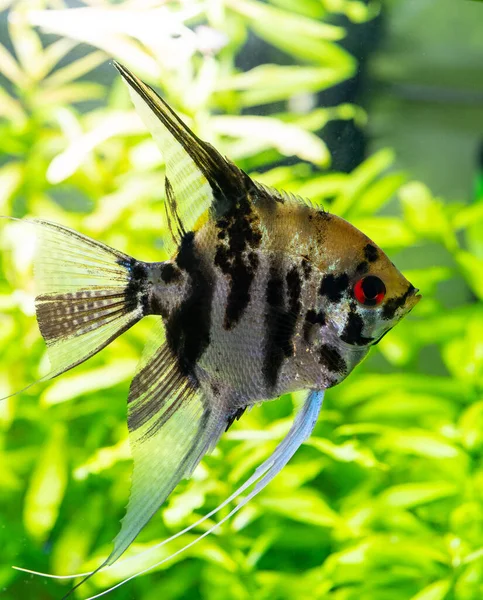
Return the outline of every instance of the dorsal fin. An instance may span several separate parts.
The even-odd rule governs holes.
[[[206,210],[211,210],[216,218],[223,216],[252,183],[248,176],[209,144],[199,139],[183,122],[156,92],[119,63],[113,62],[129,87],[130,94],[137,111],[158,145],[164,157],[166,168],[166,176],[169,181],[167,188],[169,195],[167,203],[168,218],[173,226],[171,230],[177,244],[180,240],[180,231],[190,231]]]
[[[272,187],[254,180],[257,189],[270,196],[277,202],[283,203],[304,205],[310,208],[312,208],[321,212],[326,212],[322,206],[311,200],[300,196],[296,194],[282,190],[278,190]]]

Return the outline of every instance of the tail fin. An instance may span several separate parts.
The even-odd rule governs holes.
[[[48,354],[52,367],[51,378],[81,363],[99,351],[143,317],[144,263],[140,263],[125,254],[63,226],[43,220],[28,221],[35,227],[37,240],[34,267],[37,294],[35,302],[38,324],[42,335],[48,347]]]

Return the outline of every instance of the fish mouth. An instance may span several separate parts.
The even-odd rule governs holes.
[[[422,296],[423,295],[419,294],[419,289],[412,286],[411,285],[412,288],[409,293],[406,301],[409,308],[412,309],[421,300]]]
[[[403,305],[399,307],[398,314],[391,325],[387,329],[387,330],[378,337],[376,337],[366,344],[352,344],[342,340],[336,328],[332,323],[328,323],[326,327],[326,331],[330,340],[337,346],[351,354],[355,354],[363,352],[369,347],[377,345],[380,341],[394,326],[397,322],[411,311],[418,303],[423,296],[419,293],[419,289],[410,284],[410,286],[405,294],[406,297]]]

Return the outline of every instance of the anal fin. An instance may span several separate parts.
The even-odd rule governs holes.
[[[156,325],[147,343],[131,384],[128,400],[128,420],[129,438],[133,460],[133,471],[130,497],[120,530],[114,541],[114,548],[104,563],[75,586],[65,598],[101,569],[113,564],[131,544],[138,534],[181,480],[189,477],[204,455],[213,448],[226,428],[227,414],[222,405],[222,398],[216,403],[215,398],[206,394],[196,379],[180,372],[177,359],[166,344],[163,324],[161,318]]]
[[[146,554],[172,541],[197,527],[210,518],[254,485],[250,492],[224,517],[189,543],[162,560],[129,577],[109,588],[87,599],[91,600],[101,597],[118,588],[136,577],[148,572],[187,550],[206,537],[235,514],[253,498],[267,486],[289,461],[303,442],[310,437],[318,418],[324,395],[324,390],[312,390],[308,395],[304,403],[296,415],[293,425],[285,437],[278,445],[274,451],[255,471],[242,485],[217,507],[188,527],[142,553]],[[114,551],[101,568],[108,564],[112,564],[111,558],[114,554]]]
[[[131,385],[128,401],[128,418],[129,436],[134,465],[133,470],[131,494],[120,532],[114,541],[114,548],[106,563],[112,565],[128,547],[140,531],[176,486],[180,480],[189,477],[206,452],[212,449],[225,429],[227,420],[221,397],[217,399],[204,393],[197,380],[180,372],[177,360],[164,340],[164,328],[160,319],[147,346]]]

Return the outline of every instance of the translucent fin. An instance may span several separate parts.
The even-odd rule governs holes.
[[[170,221],[175,223],[180,222],[185,231],[193,230],[197,221],[210,208],[215,216],[221,216],[246,193],[246,187],[252,183],[247,175],[226,159],[211,145],[199,139],[181,120],[167,104],[149,87],[119,63],[113,62],[128,86],[135,108],[158,145],[164,157],[166,168],[166,176],[169,180],[173,193],[167,206]],[[173,227],[176,245],[180,241]]]
[[[226,426],[226,414],[220,401],[207,396],[195,381],[180,373],[177,362],[164,341],[164,331],[160,320],[131,385],[128,402],[128,423],[134,464],[131,494],[126,515],[123,520],[121,530],[114,542],[114,549],[106,563],[111,564],[122,554],[181,479],[189,477],[205,453],[213,448]]]
[[[239,488],[217,507],[193,524],[178,532],[169,538],[135,556],[136,559],[165,545],[195,528],[213,516],[238,497],[246,490],[254,484],[258,482],[253,490],[221,520],[197,538],[168,557],[87,600],[93,600],[106,594],[123,585],[132,579],[153,569],[183,552],[211,533],[243,507],[256,495],[280,472],[303,442],[309,438],[317,421],[324,395],[324,391],[312,391],[299,411],[289,432],[270,457],[260,465],[249,479],[242,484]],[[33,574],[56,579],[65,579],[83,576],[88,574],[81,574],[66,576],[60,576],[28,570],[23,568],[13,567],[19,570]],[[107,567],[107,560],[96,572]],[[139,370],[143,368],[144,361],[142,361]],[[84,582],[80,582],[75,589]],[[124,560],[117,564],[122,564]]]
[[[318,418],[324,395],[324,391],[311,391],[302,407],[299,411],[289,432],[282,442],[277,447],[274,452],[263,464],[258,467],[253,475],[228,498],[215,509],[192,525],[159,544],[145,551],[146,553],[162,546],[197,526],[215,514],[256,482],[253,490],[221,520],[194,540],[171,555],[151,566],[108,589],[85,600],[93,600],[107,594],[123,585],[132,579],[145,573],[159,566],[190,548],[212,532],[230,518],[251,500],[255,496],[280,472],[304,441],[310,437]]]
[[[28,221],[35,227],[37,242],[34,263],[36,290],[36,315],[41,333],[48,347],[48,354],[53,370],[50,376],[55,376],[79,364],[103,348],[143,316],[140,286],[133,285],[132,270],[137,261],[124,254],[63,226],[46,221]]]
[[[321,212],[326,212],[321,205],[311,200],[311,199],[300,196],[291,192],[287,192],[282,190],[278,190],[270,186],[258,182],[254,182],[257,188],[261,191],[270,196],[277,202],[291,204],[297,204],[302,205],[319,210]]]
[[[99,568],[73,588],[69,594],[97,571],[115,562],[129,546],[181,479],[189,477],[205,453],[212,449],[225,429],[227,421],[227,413],[216,399],[205,395],[197,382],[180,373],[177,362],[166,344],[163,324],[160,319],[147,345],[131,385],[128,400],[128,417],[129,437],[133,459],[133,469],[131,493],[125,516],[119,533],[115,539],[112,553]]]
[[[258,467],[250,478],[218,506],[193,524],[153,547],[138,555],[145,554],[170,542],[200,525],[238,497],[247,489],[258,481],[253,491],[249,494],[221,521],[216,524],[201,537],[204,537],[244,506],[268,484],[284,467],[302,443],[309,438],[317,421],[324,395],[324,391],[311,391],[302,407],[297,414],[293,424],[288,434],[277,447],[272,455]],[[188,546],[177,551],[183,552]],[[167,557],[166,561],[173,557]],[[196,539],[191,545],[197,541]]]

